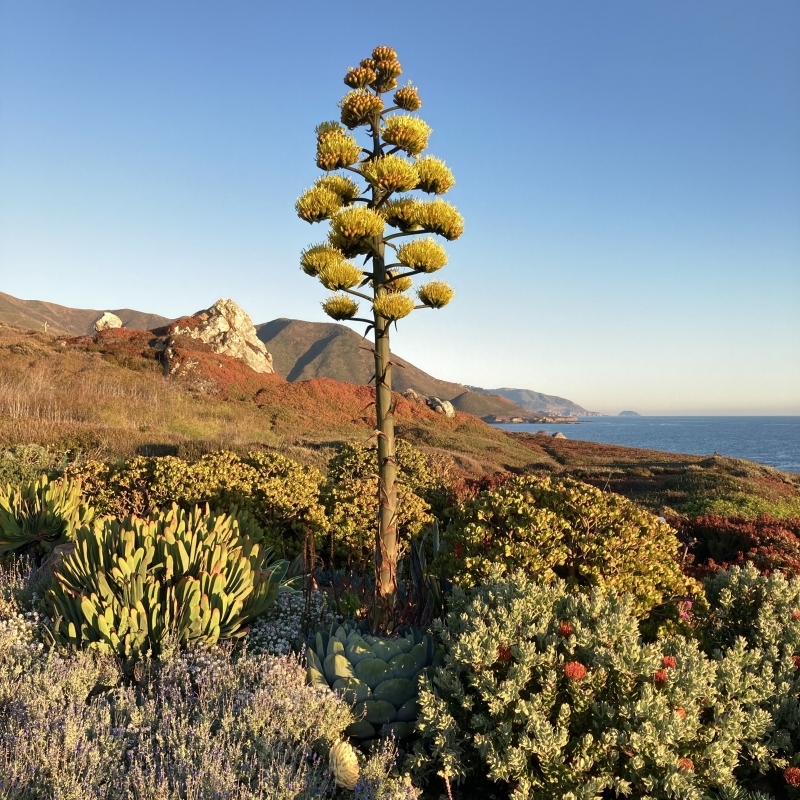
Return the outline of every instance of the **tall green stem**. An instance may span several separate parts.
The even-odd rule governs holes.
[[[378,528],[376,540],[375,570],[376,586],[376,612],[374,621],[382,627],[388,627],[393,620],[397,583],[396,567],[397,555],[397,496],[391,364],[389,334],[390,321],[374,312],[376,401],[378,474]],[[372,259],[374,292],[377,297],[386,291],[385,245],[382,237],[377,237]],[[376,115],[373,121],[374,158],[382,153],[380,141],[380,116]],[[379,203],[378,191],[373,187],[371,206],[376,207]]]

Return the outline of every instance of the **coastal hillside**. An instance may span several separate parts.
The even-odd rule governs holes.
[[[110,311],[120,318],[124,327],[136,330],[148,330],[168,324],[171,320],[162,316],[129,309],[106,309],[100,310],[72,308],[53,303],[35,300],[22,300],[7,294],[0,292],[0,322],[36,331],[46,331],[57,335],[64,334],[72,336],[79,336],[92,333],[94,324],[106,311]]]
[[[359,385],[367,385],[374,377],[374,360],[371,340],[363,337],[348,327],[333,323],[319,323],[288,319],[279,319],[256,326],[258,336],[272,355],[276,372],[290,381],[329,378]],[[448,400],[464,392],[465,387],[460,384],[438,380],[393,353],[392,362],[400,367],[392,371],[393,389],[402,392],[412,388],[420,394],[436,396]]]

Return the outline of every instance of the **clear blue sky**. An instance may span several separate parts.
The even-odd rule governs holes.
[[[393,46],[424,100],[421,114],[434,129],[429,152],[447,160],[459,182],[448,196],[466,217],[466,235],[449,247],[452,263],[441,273],[458,291],[444,312],[418,312],[398,326],[393,349],[438,377],[487,387],[512,386],[566,396],[591,409],[614,413],[626,407],[645,413],[800,413],[800,4],[795,0],[638,0],[352,3],[172,0],[168,2],[0,0],[0,290],[19,297],[101,309],[126,306],[176,317],[231,296],[259,322],[282,316],[321,321],[325,290],[298,270],[300,248],[323,237],[294,216],[293,201],[315,178],[313,125],[336,116],[344,72],[381,43]]]

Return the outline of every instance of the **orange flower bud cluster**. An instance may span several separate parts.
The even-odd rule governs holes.
[[[506,645],[500,645],[497,649],[497,654],[498,660],[503,661],[507,661],[511,660],[512,656],[511,650],[510,646]]]
[[[791,613],[791,618],[796,621],[800,619],[800,610],[794,609]]]
[[[683,771],[694,771],[694,765],[691,759],[683,757],[678,760],[678,764],[679,768]]]
[[[681,719],[685,719],[687,715],[685,710],[682,706],[678,706],[675,710],[675,712]]]
[[[663,687],[667,682],[667,672],[663,669],[655,672],[653,678],[654,682],[657,687]]]
[[[386,46],[377,46],[372,53],[372,59],[376,62],[395,60],[397,59],[397,53],[393,48]]]
[[[563,638],[567,638],[574,634],[574,629],[572,625],[567,621],[562,621],[559,626],[557,631],[559,636]]]
[[[377,73],[371,68],[362,66],[357,68],[349,70],[344,79],[344,83],[354,89],[363,89],[375,81],[377,77]]]
[[[568,662],[564,668],[564,673],[567,678],[572,681],[580,681],[585,677],[587,672],[585,666],[579,662]]]
[[[662,667],[666,669],[669,668],[673,668],[673,669],[677,667],[677,662],[674,656],[666,656],[662,658]]]
[[[408,111],[415,111],[419,109],[422,104],[418,94],[418,90],[410,86],[398,89],[395,93],[393,97],[395,104],[401,108]]]
[[[789,767],[784,770],[783,776],[787,784],[796,787],[800,787],[800,768],[796,767]]]

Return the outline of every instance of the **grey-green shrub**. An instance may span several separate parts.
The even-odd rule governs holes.
[[[420,774],[435,772],[453,781],[482,773],[508,787],[515,800],[561,797],[585,800],[618,796],[699,800],[711,789],[735,790],[739,766],[761,773],[785,765],[785,754],[772,738],[773,720],[762,704],[776,688],[769,677],[759,674],[760,654],[745,649],[742,641],[713,660],[703,653],[697,641],[677,636],[647,644],[640,637],[634,599],[596,589],[588,594],[570,592],[564,581],[538,582],[519,572],[505,578],[497,570],[487,584],[474,589],[469,597],[456,587],[451,608],[441,632],[446,651],[446,662],[435,671],[432,684],[420,693],[422,745],[417,747],[411,763]]]

